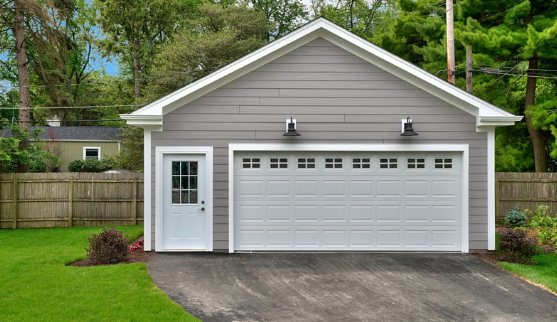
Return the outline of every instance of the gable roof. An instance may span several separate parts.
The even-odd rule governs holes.
[[[120,115],[128,124],[156,130],[162,130],[162,116],[200,97],[225,84],[236,79],[317,38],[322,38],[340,47],[374,65],[453,105],[470,114],[476,116],[477,127],[514,125],[515,122],[521,120],[523,116],[516,116],[501,109],[481,99],[397,56],[344,29],[324,18],[319,18],[312,21],[281,38],[272,42],[261,48],[186,86],[150,103],[131,113]]]

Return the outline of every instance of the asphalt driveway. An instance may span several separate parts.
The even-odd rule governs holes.
[[[206,322],[245,321],[470,321],[557,321],[557,296],[521,280],[470,255],[464,254],[336,253],[264,253],[242,254],[167,254],[157,253],[149,263],[149,272],[158,286],[186,310]]]

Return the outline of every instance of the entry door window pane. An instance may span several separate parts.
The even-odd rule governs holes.
[[[197,161],[172,161],[172,204],[197,204],[198,194],[198,176],[197,171],[198,165]]]

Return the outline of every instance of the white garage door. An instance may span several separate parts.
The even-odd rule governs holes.
[[[461,209],[462,195],[461,154],[453,152],[441,153],[365,152],[237,152],[234,161],[234,250],[279,250],[284,251],[307,250],[340,250],[461,251]]]

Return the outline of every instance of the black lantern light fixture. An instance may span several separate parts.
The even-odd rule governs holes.
[[[296,120],[294,120],[291,116],[290,120],[288,119],[286,119],[286,133],[283,134],[283,136],[293,137],[296,136],[300,136],[302,135],[298,133],[296,127]]]
[[[404,119],[402,120],[403,126],[403,132],[399,135],[404,136],[417,136],[419,135],[415,132],[414,131],[412,127],[412,121],[409,116],[408,118],[407,116],[406,123]]]

